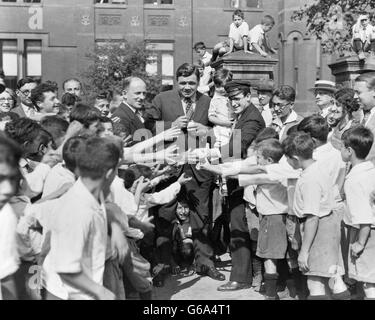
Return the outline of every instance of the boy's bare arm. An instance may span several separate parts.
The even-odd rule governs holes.
[[[239,183],[239,185],[243,187],[253,185],[272,184],[279,184],[279,181],[270,178],[268,174],[251,174],[249,175],[238,175]]]
[[[216,115],[210,115],[209,117],[209,121],[215,125],[227,127],[232,127],[233,123],[232,121],[227,120],[223,120],[219,119]]]
[[[301,248],[300,253],[298,257],[298,261],[299,267],[302,272],[307,272],[309,269],[308,262],[308,258],[310,250],[311,247],[317,231],[319,223],[319,217],[314,215],[308,215],[304,226],[304,234]]]
[[[363,251],[367,242],[368,238],[370,234],[371,229],[371,225],[367,224],[361,224],[360,227],[359,235],[358,236],[358,240],[352,245],[351,250],[351,254],[354,258],[358,258]]]
[[[252,45],[258,52],[262,57],[269,57],[269,55],[256,43],[252,43]]]
[[[88,294],[94,298],[98,300],[115,300],[116,297],[115,294],[110,291],[103,286],[99,285],[88,277],[82,272],[78,273],[59,273],[62,279],[71,286],[79,290]]]

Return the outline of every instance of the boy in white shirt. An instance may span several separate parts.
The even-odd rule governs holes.
[[[248,38],[250,52],[254,52],[259,54],[263,57],[269,57],[269,54],[275,54],[278,52],[270,46],[266,34],[275,26],[275,21],[273,17],[269,15],[267,15],[262,19],[261,24],[257,25],[249,31]]]
[[[230,26],[230,32],[229,30],[228,40],[216,44],[213,50],[213,55],[211,61],[215,62],[218,56],[222,56],[227,55],[235,51],[242,50],[247,51],[247,39],[249,32],[249,28],[248,24],[244,20],[244,13],[239,9],[233,12],[233,22]]]
[[[374,203],[370,203],[370,194],[375,188],[375,168],[374,164],[366,159],[374,140],[374,136],[369,129],[360,126],[348,130],[342,136],[343,145],[341,149],[341,153],[343,160],[351,163],[352,168],[345,180],[344,188],[348,210],[344,218],[344,221],[348,228],[349,234],[349,244],[348,261],[349,277],[361,283],[364,291],[366,300],[375,300],[375,269],[374,265],[375,253],[375,238],[374,234],[375,226],[375,210]]]
[[[365,15],[360,15],[358,19],[356,24],[352,28],[352,45],[354,50],[357,54],[360,61],[366,60],[365,52],[371,51],[371,56],[375,58],[375,27],[370,24],[369,17],[366,13]]]
[[[8,203],[10,199],[17,191],[21,178],[21,174],[18,165],[22,152],[16,143],[0,134],[0,170],[1,174],[0,185],[0,300],[14,300],[18,299],[17,291],[14,276],[19,266],[19,256],[17,250],[16,233],[17,221],[17,217]]]
[[[92,138],[87,141],[85,148],[77,155],[77,164],[80,174],[80,178],[68,192],[59,199],[59,206],[55,213],[56,220],[51,231],[51,248],[43,265],[47,276],[47,299],[86,299],[113,300],[116,296],[102,286],[107,244],[107,220],[104,199],[109,193],[110,186],[116,174],[120,156],[120,150],[114,143],[102,138]],[[59,289],[59,282],[56,288],[52,278],[57,275],[62,281],[65,290]]]
[[[204,64],[205,67],[209,66],[211,62],[212,54],[209,53],[206,49],[206,45],[202,42],[197,42],[196,44],[195,42],[194,49],[197,54],[198,54],[199,58]]]

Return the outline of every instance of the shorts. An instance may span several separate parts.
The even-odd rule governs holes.
[[[268,259],[285,259],[288,245],[287,239],[286,224],[286,214],[280,214],[278,215],[271,215],[261,216],[260,221],[259,230],[259,234],[256,255],[261,258]]]
[[[258,241],[259,233],[259,215],[256,209],[257,208],[251,209],[249,205],[247,203],[245,210],[246,218],[251,240],[256,242]]]
[[[351,227],[349,229],[349,245],[348,260],[349,278],[353,279],[359,282],[371,283],[375,283],[375,230],[371,228],[370,234],[365,246],[364,250],[358,258],[352,258],[351,253],[351,247],[358,239],[359,230]]]
[[[341,276],[345,274],[341,248],[341,220],[337,211],[333,211],[332,213],[319,219],[319,222],[317,231],[309,253],[308,260],[309,271],[303,274],[309,276],[314,276],[330,278],[339,275]],[[301,224],[302,228],[304,227],[304,223]]]

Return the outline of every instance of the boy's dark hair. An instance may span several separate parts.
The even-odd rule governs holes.
[[[225,86],[226,83],[232,81],[233,75],[233,74],[230,70],[223,68],[221,68],[214,72],[213,81],[215,85],[215,86],[220,87]]]
[[[177,69],[176,74],[176,79],[177,81],[179,77],[188,77],[194,74],[196,75],[198,83],[199,83],[200,79],[200,75],[199,70],[195,65],[188,63],[184,63]]]
[[[243,20],[245,17],[244,12],[242,10],[238,9],[234,11],[232,17],[233,20],[234,18],[234,16],[238,16],[242,18]]]
[[[308,159],[312,159],[313,152],[314,148],[314,144],[312,139],[310,135],[306,133],[302,132],[297,132],[292,134],[285,139],[282,144],[284,151],[285,155],[289,157],[297,156],[302,158],[306,160]]]
[[[135,170],[129,169],[119,169],[118,172],[118,176],[122,179],[124,180],[124,185],[126,189],[127,189],[131,188],[134,183],[134,182],[136,179],[136,177]]]
[[[275,25],[275,21],[273,17],[269,15],[267,15],[262,18],[261,23],[263,25],[269,26],[273,26]]]
[[[74,106],[78,101],[78,97],[73,94],[67,92],[63,94],[61,98],[61,103],[67,106]]]
[[[350,129],[344,132],[342,139],[343,143],[346,148],[351,147],[354,151],[357,158],[363,160],[367,157],[372,147],[374,141],[374,137],[373,133],[369,129],[362,126],[358,126]]]
[[[118,122],[117,123],[113,123],[113,132],[115,136],[119,136],[119,137],[123,134],[125,134],[127,136],[130,134],[126,132],[126,128],[122,123]]]
[[[85,144],[88,139],[88,138],[80,136],[76,136],[78,137],[73,137],[66,141],[66,142],[63,147],[62,154],[63,159],[65,163],[66,168],[72,172],[74,173],[74,172],[77,167],[77,156],[80,151],[85,145]]]
[[[6,136],[4,133],[0,132],[0,163],[5,163],[15,168],[19,168],[19,163],[20,159],[22,156],[22,150],[18,144],[13,140]]]
[[[367,72],[358,76],[355,80],[355,82],[366,82],[367,84],[367,88],[371,90],[375,90],[375,72]]]
[[[85,146],[81,149],[79,151],[77,155],[77,167],[79,170],[81,177],[86,177],[95,180],[102,178],[108,170],[116,168],[119,162],[120,156],[120,150],[114,143],[109,140],[105,138],[100,138],[94,137],[87,140]]]
[[[101,115],[100,111],[96,108],[83,104],[77,104],[72,110],[70,114],[70,122],[77,121],[83,124],[84,127],[87,128],[93,123],[99,120],[101,116]]]
[[[204,43],[205,42],[197,42],[196,44],[195,42],[193,49],[195,50],[202,49],[206,49],[206,47]]]
[[[42,127],[44,129],[52,135],[53,139],[56,142],[58,138],[59,139],[63,137],[66,133],[69,126],[69,123],[65,120],[58,116],[46,116],[41,120],[40,124]]]
[[[49,84],[43,83],[41,83],[31,91],[31,94],[30,99],[33,103],[36,107],[37,106],[37,102],[43,102],[45,98],[43,94],[47,92],[51,92],[55,93],[55,88]]]
[[[283,85],[273,91],[273,95],[271,96],[276,96],[281,99],[293,103],[295,102],[296,94],[295,90],[290,86],[286,85]],[[271,100],[272,102],[272,99]]]
[[[57,82],[49,80],[48,80],[44,82],[46,83],[44,84],[47,84],[54,88],[54,91],[57,92],[58,92],[58,86]]]
[[[295,125],[291,127],[287,130],[286,135],[288,136],[294,133],[298,132],[298,124]]]
[[[37,85],[38,81],[30,77],[27,77],[25,78],[20,79],[17,83],[17,89],[19,89],[25,85],[25,84],[32,83],[36,83]]]
[[[272,159],[274,163],[278,163],[284,154],[284,152],[282,144],[280,143],[278,139],[268,139],[261,142],[256,145],[256,149],[260,152],[265,159],[270,158]]]
[[[342,88],[335,93],[335,100],[340,104],[343,106],[345,112],[349,114],[358,110],[360,106],[358,101],[355,97],[355,90],[354,90],[350,88]]]
[[[60,117],[67,113],[71,113],[70,112],[69,108],[65,105],[64,104],[60,104],[59,106],[59,110],[57,114],[57,116],[61,116]]]
[[[104,116],[101,116],[99,120],[101,123],[111,123],[113,126],[113,121],[108,117]]]
[[[4,121],[2,120],[5,119],[9,117],[11,121],[13,121],[19,119],[20,117],[19,115],[13,112],[0,112],[0,121]]]
[[[279,137],[279,135],[276,130],[270,127],[266,127],[260,131],[254,141],[255,144],[258,144],[263,141],[270,139],[278,139]]]
[[[37,139],[41,139],[46,146],[52,140],[52,136],[48,132],[42,128],[40,124],[33,120],[28,118],[20,118],[14,121],[8,122],[5,126],[5,131],[6,135],[15,141],[21,146],[26,142],[31,142]]]
[[[303,119],[298,125],[298,131],[301,131],[310,134],[311,137],[316,139],[324,143],[328,142],[327,141],[328,136],[329,132],[329,127],[327,121],[322,116],[318,115],[313,115]]]

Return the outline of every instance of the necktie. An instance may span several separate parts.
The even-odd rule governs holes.
[[[189,98],[185,99],[186,108],[185,111],[186,117],[188,120],[189,122],[192,118],[194,113],[193,105],[193,101]]]
[[[137,110],[136,111],[135,113],[136,115],[143,124],[144,121],[141,111]]]

